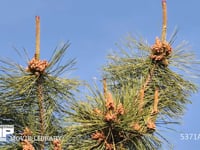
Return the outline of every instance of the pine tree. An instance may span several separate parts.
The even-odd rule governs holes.
[[[70,60],[64,64],[61,61],[65,54],[69,46],[69,42],[63,45],[60,49],[56,49],[53,53],[52,58],[48,61],[40,59],[40,20],[39,16],[36,16],[36,45],[35,54],[33,58],[28,60],[27,65],[25,67],[18,64],[9,60],[0,60],[1,64],[0,72],[0,100],[1,98],[0,104],[1,108],[0,117],[0,121],[4,124],[13,124],[15,128],[15,136],[62,136],[63,132],[62,129],[63,115],[67,105],[67,101],[73,98],[73,91],[77,91],[77,86],[81,83],[75,79],[70,79],[59,77],[64,73],[70,71],[73,67],[75,63],[75,59]],[[6,143],[1,144],[1,149],[21,149],[25,150],[29,149],[32,150],[36,149],[44,150],[46,146],[48,149],[52,145],[58,145],[59,141],[54,141],[53,143],[42,141],[28,141],[26,138],[25,140],[17,141]]]
[[[73,102],[69,114],[68,121],[73,123],[73,125],[67,128],[68,135],[66,137],[65,146],[68,149],[95,149],[118,150],[126,149],[137,150],[155,150],[161,148],[163,142],[168,142],[158,131],[157,126],[167,128],[168,124],[178,124],[177,119],[183,115],[186,104],[190,103],[189,99],[192,93],[197,92],[197,86],[189,80],[186,79],[180,74],[180,71],[173,71],[179,69],[185,71],[184,74],[189,71],[193,74],[195,74],[195,67],[200,64],[190,50],[188,53],[187,45],[183,43],[174,48],[174,43],[176,31],[169,40],[169,43],[166,39],[167,25],[167,14],[166,1],[162,0],[163,16],[163,21],[161,38],[156,37],[155,43],[151,46],[141,39],[136,39],[130,36],[128,39],[127,45],[120,47],[121,53],[116,52],[108,56],[110,61],[104,68],[103,90],[100,90],[96,87],[90,87],[91,94],[87,95],[84,100],[76,101]],[[126,51],[126,48],[131,49],[131,53]]]
[[[168,41],[166,41],[167,15],[166,17],[166,1],[164,0],[162,1],[163,11],[163,21],[161,38],[156,37],[155,43],[151,46],[144,40],[139,40],[132,37],[128,37],[127,47],[130,49],[131,53],[129,53],[122,47],[120,47],[121,53],[119,54],[115,53],[108,56],[110,63],[104,68],[105,72],[105,76],[108,78],[111,83],[111,89],[119,89],[123,86],[130,83],[132,87],[139,83],[138,94],[136,101],[140,101],[139,109],[147,108],[151,109],[153,115],[159,112],[160,116],[172,118],[180,117],[184,113],[185,104],[190,103],[189,98],[191,94],[197,91],[197,86],[189,80],[187,80],[181,76],[184,75],[178,74],[181,70],[185,74],[190,73],[189,75],[194,74],[192,75],[197,76],[196,71],[196,66],[199,65],[199,61],[196,59],[194,54],[190,51],[188,51],[188,47],[185,42],[184,42],[173,48],[172,46],[174,42],[176,34],[176,30]],[[159,98],[154,98],[158,96],[159,94]],[[187,79],[191,78],[187,76]],[[177,70],[176,72],[172,70]]]
[[[177,118],[180,118],[184,113],[186,104],[190,103],[190,95],[197,91],[197,87],[194,83],[190,81],[188,76],[184,77],[182,73],[190,72],[193,76],[196,72],[195,69],[200,63],[190,51],[188,52],[187,46],[183,43],[175,47],[173,46],[175,39],[176,31],[167,42],[166,40],[167,26],[166,0],[162,0],[163,16],[163,21],[161,37],[156,39],[152,46],[140,39],[129,37],[126,46],[120,47],[121,53],[116,52],[109,55],[109,63],[103,67],[103,71],[102,90],[97,86],[83,85],[88,88],[88,93],[84,93],[78,100],[78,96],[74,97],[74,92],[80,84],[80,81],[61,77],[62,74],[72,69],[75,63],[73,59],[62,65],[61,61],[69,47],[69,43],[64,44],[60,49],[56,49],[49,61],[40,59],[40,18],[36,16],[36,46],[34,58],[29,59],[25,51],[28,60],[25,67],[9,60],[0,59],[0,104],[1,108],[0,117],[0,121],[4,124],[14,124],[15,128],[15,135],[28,136],[40,135],[43,136],[49,136],[58,135],[63,137],[62,140],[54,140],[53,142],[35,141],[24,139],[20,141],[12,141],[5,143],[0,143],[0,148],[7,150],[19,149],[28,150],[39,150],[50,149],[59,150],[63,149],[72,150],[92,150],[96,149],[109,150],[156,150],[162,147],[163,142],[169,142],[159,132],[158,128],[177,123]]]

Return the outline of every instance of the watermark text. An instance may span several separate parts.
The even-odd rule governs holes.
[[[200,140],[200,133],[181,133],[180,136],[180,140],[186,140],[184,141],[194,140],[195,141]]]

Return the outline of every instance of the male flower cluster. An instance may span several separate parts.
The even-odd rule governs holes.
[[[29,61],[27,71],[37,75],[43,74],[45,70],[48,66],[49,65],[47,61],[45,60],[38,60],[34,58],[33,58]]]
[[[151,59],[158,62],[158,61],[162,63],[162,64],[167,66],[168,64],[167,58],[172,52],[172,48],[170,44],[168,42],[164,41],[165,42],[161,41],[157,36],[155,42],[155,43],[151,48],[152,54],[150,56]]]

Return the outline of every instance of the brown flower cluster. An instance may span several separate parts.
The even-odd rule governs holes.
[[[106,98],[106,110],[105,117],[105,121],[112,122],[117,121],[118,117],[119,116],[124,114],[124,108],[122,104],[120,102],[117,107],[116,109],[115,104],[111,93],[109,92],[108,91]]]
[[[142,126],[137,122],[132,123],[132,126],[131,126],[133,130],[134,130],[139,133],[152,133],[156,130],[156,126],[154,121],[151,119],[155,119],[153,118],[149,118],[146,123],[145,126]]]
[[[53,141],[54,149],[55,150],[62,150],[61,144],[60,140],[57,139]]]
[[[103,131],[96,131],[96,133],[93,133],[91,137],[93,140],[97,140],[99,144],[100,143],[105,142],[104,144],[106,149],[107,150],[113,150],[114,148],[113,149],[113,144],[107,142],[106,138]]]
[[[35,150],[35,149],[31,143],[31,142],[26,139],[20,142],[22,146],[22,149],[25,150]],[[22,134],[24,136],[31,136],[32,135],[32,131],[27,127],[26,126]]]
[[[163,63],[164,63],[163,59],[164,60],[166,61],[166,57],[170,55],[172,52],[172,48],[170,44],[166,42],[162,42],[157,36],[155,42],[155,43],[151,48],[152,53],[150,57],[152,60],[159,61],[163,61]],[[164,62],[166,63],[168,63],[168,62]]]
[[[31,136],[32,135],[32,131],[27,127],[26,126],[22,134],[24,136]]]
[[[96,133],[93,133],[91,137],[92,137],[93,140],[96,140],[100,143],[105,140],[105,136],[103,132],[102,131],[100,132],[96,131]]]
[[[117,117],[117,115],[115,113],[111,112],[107,112],[105,115],[105,121],[109,122],[113,122],[116,121]]]
[[[105,145],[106,150],[114,150],[114,148],[113,144],[109,143],[106,142]]]
[[[109,91],[106,95],[106,106],[107,110],[114,110],[115,108],[113,98],[111,93]]]
[[[49,65],[47,61],[45,60],[38,60],[34,58],[33,59],[29,61],[27,71],[37,75],[43,74],[48,65]]]
[[[23,150],[35,150],[35,149],[31,143],[27,140],[23,140],[21,143],[22,147]]]
[[[123,115],[124,113],[124,108],[122,104],[120,102],[117,107],[116,112],[118,115]]]
[[[113,100],[112,94],[111,93],[107,93],[106,96],[106,105],[105,103],[106,110],[107,111],[103,112],[97,108],[93,109],[93,112],[97,115],[103,115],[105,120],[105,121],[109,122],[113,122],[118,121],[118,116],[123,115],[125,111],[124,112],[124,108],[122,104],[120,102],[117,106],[117,108]]]
[[[120,123],[119,116],[124,115],[125,111],[123,106],[122,103],[119,103],[117,106],[114,101],[111,93],[109,92],[105,92],[105,101],[106,99],[105,106],[105,111],[103,112],[97,108],[96,108],[93,110],[95,114],[95,115],[99,115],[103,117],[105,122],[107,122],[112,126],[110,123],[114,123],[115,122]],[[107,128],[101,131],[97,131],[91,135],[91,137],[93,140],[97,140],[99,144],[102,144],[104,142],[105,149],[108,150],[114,150],[114,145],[112,144],[113,142],[108,134],[109,130]],[[114,136],[115,136],[119,138],[124,138],[120,136],[120,132],[118,131],[113,131]],[[107,138],[105,137],[108,136]],[[120,139],[116,140],[117,141]],[[112,128],[111,130],[113,130]]]

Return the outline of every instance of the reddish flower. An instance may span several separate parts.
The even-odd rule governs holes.
[[[62,150],[61,145],[61,144],[60,140],[57,139],[52,142],[54,146],[54,150]]]
[[[98,140],[99,143],[103,141],[105,138],[105,136],[103,132],[98,132],[97,130],[95,134],[94,132],[91,137],[93,140]]]
[[[105,116],[105,120],[109,122],[111,121],[115,121],[117,118],[116,114],[114,114],[111,112],[107,112]]]
[[[122,104],[120,104],[122,103],[118,104],[116,112],[118,115],[123,115],[124,113],[124,108]]]
[[[35,150],[35,149],[31,143],[27,140],[23,140],[21,143],[23,150]]]
[[[113,146],[114,145],[106,142],[105,144],[106,150],[114,150]]]

